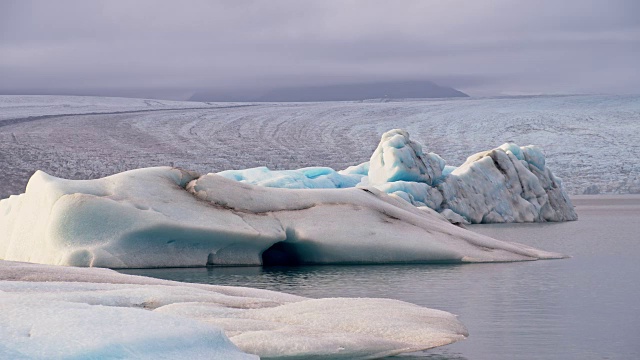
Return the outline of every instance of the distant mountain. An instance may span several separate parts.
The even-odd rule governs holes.
[[[348,101],[385,98],[437,98],[468,97],[468,95],[451,87],[441,86],[429,81],[395,81],[393,82],[384,82],[336,85],[281,88],[268,91],[261,95],[247,94],[224,94],[220,91],[203,91],[197,92],[188,100],[195,101],[253,101],[276,102],[302,102],[325,101]]]

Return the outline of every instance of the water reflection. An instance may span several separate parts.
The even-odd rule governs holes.
[[[471,264],[349,266],[255,267],[180,269],[130,270],[124,272],[175,280],[202,283],[253,287],[286,292],[309,297],[387,297],[448,311],[458,315],[469,330],[470,336],[467,340],[425,352],[396,357],[392,359],[424,359],[451,360],[484,359],[640,359],[640,344],[637,340],[640,333],[640,273],[637,260],[640,256],[640,206],[626,206],[622,209],[609,206],[601,208],[590,204],[584,210],[579,209],[580,221],[560,224],[535,224],[476,226],[473,230],[506,240],[511,239],[542,248],[572,255],[571,259],[517,263]]]
[[[403,355],[396,356],[384,358],[390,360],[410,360],[414,359],[427,360],[469,360],[468,358],[460,355],[450,354],[452,355],[446,354],[429,354],[425,352],[423,353],[419,353]]]

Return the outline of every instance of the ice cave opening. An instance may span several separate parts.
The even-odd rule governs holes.
[[[301,265],[303,262],[297,247],[294,243],[283,241],[274,244],[262,253],[262,266],[294,266]]]

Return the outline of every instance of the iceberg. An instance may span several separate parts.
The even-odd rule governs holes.
[[[371,157],[370,161],[336,172],[329,168],[306,168],[297,170],[273,171],[266,168],[260,168],[217,173],[228,178],[250,184],[279,188],[294,188],[299,189],[360,187],[374,188],[401,199],[419,208],[427,207],[440,213],[455,224],[483,223],[568,221],[577,220],[577,215],[560,179],[555,176],[545,164],[545,157],[540,149],[532,145],[521,147],[512,143],[506,143],[495,149],[478,153],[469,157],[465,163],[458,167],[450,166],[438,155],[433,153],[423,153],[423,146],[411,140],[408,131],[395,129],[384,133],[378,146]],[[322,175],[309,180],[309,173]]]
[[[0,358],[28,359],[37,358],[231,359],[286,359],[297,358],[350,359],[369,359],[422,350],[462,340],[468,336],[467,330],[453,314],[390,299],[345,298],[313,299],[259,289],[183,283],[121,274],[107,269],[63,267],[4,261],[0,262]]]
[[[443,198],[441,209],[449,209],[471,223],[537,222],[577,220],[577,215],[572,204],[561,183],[545,165],[545,158],[541,151],[533,146],[519,147],[515,144],[507,143],[495,149],[473,155],[462,165],[456,169],[438,186]]]
[[[515,261],[558,258],[563,256],[518,244],[496,240],[450,224],[444,217],[426,206],[418,208],[399,197],[389,195],[373,187],[334,189],[284,189],[263,187],[231,180],[216,174],[202,175],[170,166],[133,170],[96,180],[68,180],[56,178],[38,170],[29,181],[25,193],[0,201],[0,259],[47,264],[117,268],[181,267],[227,265],[355,264],[398,263]]]

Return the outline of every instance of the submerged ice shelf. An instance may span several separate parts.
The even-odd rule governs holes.
[[[464,339],[468,331],[452,314],[395,300],[357,298],[312,299],[270,291],[257,289],[184,283],[120,274],[108,269],[61,267],[4,261],[0,260],[0,352],[0,358],[26,359],[57,358],[214,359],[283,359],[297,358],[350,359],[369,359],[436,347]]]

